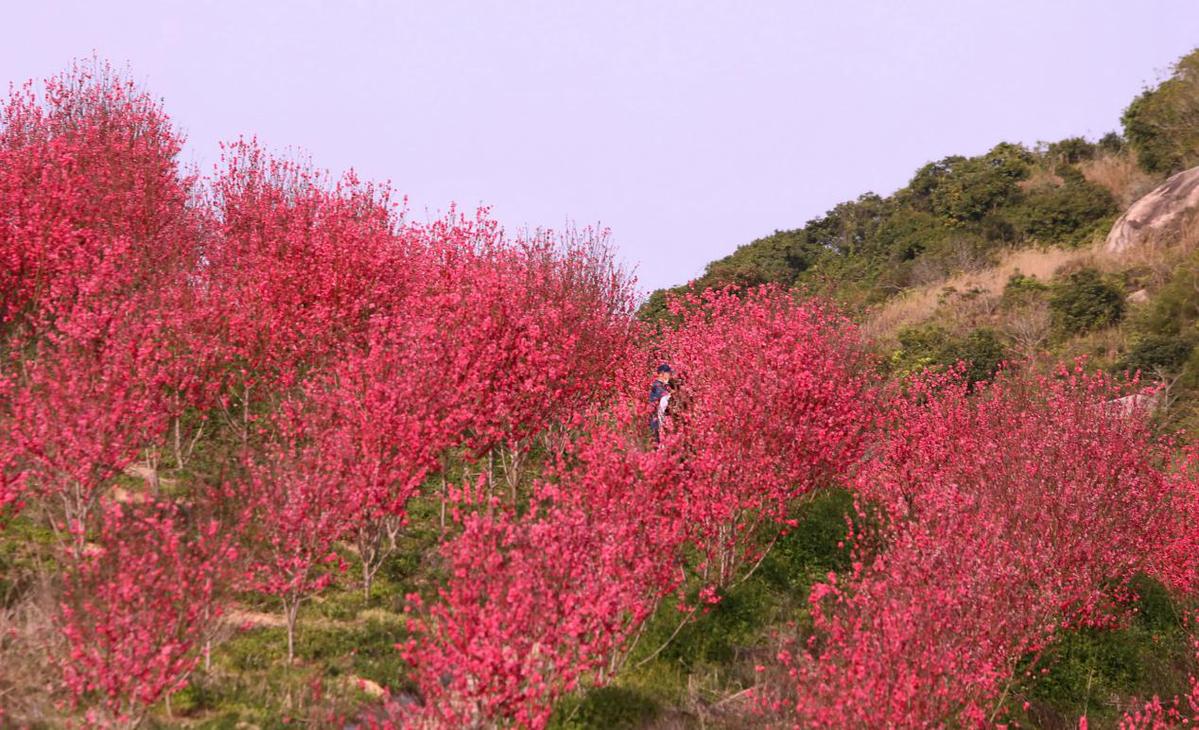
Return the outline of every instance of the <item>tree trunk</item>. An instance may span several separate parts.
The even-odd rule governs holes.
[[[300,600],[298,597],[284,598],[287,627],[288,657],[288,665],[294,664],[294,657],[295,631]]]

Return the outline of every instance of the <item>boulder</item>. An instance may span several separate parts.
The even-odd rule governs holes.
[[[1126,297],[1126,301],[1133,304],[1141,304],[1149,301],[1150,297],[1146,289],[1142,288],[1133,292]]]
[[[1151,414],[1156,411],[1165,404],[1165,394],[1160,389],[1145,393],[1137,393],[1107,401],[1103,404],[1109,412],[1117,413],[1124,416],[1128,416],[1138,412],[1145,412]]]
[[[1108,253],[1118,254],[1143,243],[1153,234],[1169,234],[1172,228],[1182,223],[1186,213],[1199,208],[1199,166],[1174,174],[1163,184],[1136,201],[1114,224],[1105,241],[1104,248]]]

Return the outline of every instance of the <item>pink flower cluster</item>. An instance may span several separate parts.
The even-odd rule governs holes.
[[[1081,625],[1104,626],[1121,618],[1120,587],[1138,572],[1155,570],[1169,534],[1159,528],[1169,513],[1175,483],[1165,468],[1172,457],[1171,443],[1154,437],[1145,412],[1124,413],[1106,403],[1124,391],[1108,379],[1076,368],[1044,376],[1008,373],[968,396],[966,384],[954,378],[932,378],[914,384],[907,397],[897,402],[888,438],[855,480],[860,502],[858,547],[852,573],[815,585],[810,598],[816,628],[808,638],[785,643],[779,655],[781,669],[762,695],[769,710],[814,727],[988,725],[1000,719],[1005,692],[1022,662],[1032,661],[1060,630]]]

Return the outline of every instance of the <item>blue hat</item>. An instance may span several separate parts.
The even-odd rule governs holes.
[[[657,373],[671,373],[672,369],[669,364],[663,363],[657,367]]]

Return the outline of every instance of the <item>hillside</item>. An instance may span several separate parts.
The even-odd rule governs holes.
[[[717,263],[677,303],[658,291],[636,317],[633,283],[596,230],[508,234],[486,211],[413,221],[386,185],[330,176],[245,138],[228,144],[219,167],[198,177],[181,164],[182,137],[156,98],[97,61],[12,92],[0,116],[0,726],[27,728],[600,728],[888,727],[1125,728],[1191,726],[1199,720],[1199,450],[1180,448],[1199,427],[1199,219],[1185,205],[1199,185],[1199,151],[1186,123],[1196,109],[1199,51],[1129,106],[1122,134],[949,158],[923,167],[900,192],[846,202],[803,228],[754,241]],[[1164,383],[1167,406],[1124,377],[1124,370]]]
[[[1171,175],[1199,162],[1199,57],[1199,50],[1178,61],[1171,76],[1133,100],[1122,117],[1123,134],[1109,133],[1097,141],[1071,138],[1030,148],[1002,142],[980,157],[950,156],[919,168],[906,186],[886,198],[870,193],[839,205],[798,229],[777,232],[741,246],[728,256],[710,263],[693,288],[774,283],[831,297],[854,313],[894,367],[903,370],[969,359],[978,378],[989,374],[1000,361],[1043,355],[1051,359],[1090,355],[1097,365],[1111,369],[1138,368],[1179,386],[1180,406],[1185,412],[1199,363],[1191,363],[1195,297],[1187,291],[1195,266],[1193,253],[1199,238],[1188,214],[1133,249],[1114,254],[1101,246],[1116,216]],[[688,286],[654,292],[639,313],[650,321],[664,317],[667,294],[686,291]]]

